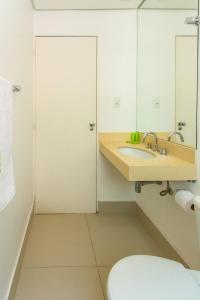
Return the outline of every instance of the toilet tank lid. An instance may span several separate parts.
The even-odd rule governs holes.
[[[123,259],[116,264],[112,269],[109,275],[108,282],[108,294],[109,300],[131,300],[135,299],[140,300],[180,300],[200,300],[200,288],[189,272],[185,269],[183,265],[174,261],[158,257],[138,255],[140,256],[131,256]]]

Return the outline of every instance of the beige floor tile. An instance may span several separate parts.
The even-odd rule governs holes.
[[[104,298],[102,289],[99,278],[98,273],[95,267],[69,267],[67,268],[24,268],[21,274],[16,295],[15,300],[103,300]]]
[[[100,276],[101,281],[103,288],[103,290],[104,294],[106,300],[107,298],[107,283],[109,272],[110,274],[111,267],[99,267],[98,269]]]
[[[95,262],[94,255],[88,231],[86,219],[84,215],[68,214],[70,215],[39,215],[35,216],[33,222],[24,258],[23,266],[30,267],[49,267],[53,266],[57,267],[62,266],[94,266]]]
[[[99,214],[95,215],[87,215],[87,218],[94,249],[98,266],[111,266],[123,257],[131,255],[142,254],[150,255],[163,256],[162,252],[156,243],[146,231],[142,224],[138,221],[136,217],[125,215],[118,214],[114,215]]]

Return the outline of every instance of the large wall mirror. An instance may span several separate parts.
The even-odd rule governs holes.
[[[194,17],[198,15],[198,0],[146,0],[138,11],[138,91],[137,114],[137,129],[144,132],[149,131],[154,131],[166,138],[169,133],[175,131],[179,131],[184,137],[184,144],[190,147],[196,147],[197,143],[197,71],[198,43],[198,26],[186,24],[191,20],[186,18]],[[180,143],[179,137],[175,137],[174,142]]]

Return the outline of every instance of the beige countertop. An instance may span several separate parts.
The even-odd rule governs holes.
[[[166,155],[161,155],[157,152],[153,152],[152,150],[147,150],[144,144],[133,145],[120,140],[113,140],[111,137],[110,141],[107,135],[106,139],[100,138],[100,151],[119,171],[129,181],[147,181],[156,180],[160,181],[167,180],[173,181],[190,180],[196,180],[196,169],[195,160],[193,163],[190,156],[189,160],[187,152],[184,160],[183,158],[183,154],[181,158],[175,155],[173,149],[173,155],[170,154]],[[151,153],[155,156],[150,159],[136,158],[132,156],[125,155],[119,152],[118,147],[130,147],[143,150]]]

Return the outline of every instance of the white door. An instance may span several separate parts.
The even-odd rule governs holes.
[[[96,124],[96,63],[97,59],[96,54],[96,37],[38,37],[36,40],[36,209],[37,213],[92,213],[96,212],[96,127],[90,126],[90,122]]]
[[[185,140],[185,144],[191,146],[196,147],[196,112],[197,90],[197,36],[177,36],[176,39],[176,130],[180,131],[183,135]]]

